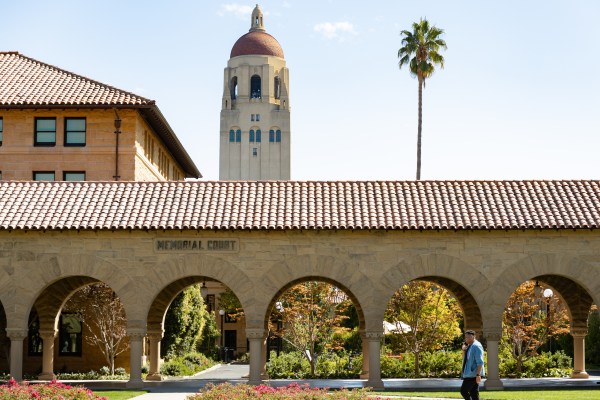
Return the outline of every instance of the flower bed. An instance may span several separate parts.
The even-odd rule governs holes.
[[[259,398],[265,400],[297,400],[301,399],[322,400],[357,400],[370,398],[368,394],[369,389],[361,389],[330,391],[326,389],[311,388],[307,385],[291,384],[285,387],[274,387],[263,385],[253,386],[245,384],[235,385],[226,383],[215,385],[209,384],[197,394],[188,397],[187,400],[214,400],[223,399],[232,400],[255,399]]]
[[[28,384],[26,381],[20,384],[11,378],[5,385],[0,385],[0,399],[4,399],[13,400],[48,399],[83,400],[93,399],[94,400],[108,400],[104,397],[96,396],[91,390],[80,387],[74,387],[53,381],[47,384]]]

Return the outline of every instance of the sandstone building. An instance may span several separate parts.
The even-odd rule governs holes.
[[[202,176],[164,117],[154,101],[101,83],[30,58],[15,52],[0,52],[0,180],[111,181],[115,180],[140,181],[180,180]]]

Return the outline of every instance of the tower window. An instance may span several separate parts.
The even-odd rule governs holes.
[[[257,75],[253,75],[251,78],[251,98],[255,98],[260,99],[261,97],[261,78]]]
[[[241,131],[239,128],[236,132],[236,142],[241,142]]]
[[[35,118],[35,129],[34,146],[55,146],[56,142],[56,118]]]
[[[255,114],[251,114],[251,120],[252,122],[255,121]]]
[[[257,148],[253,148],[252,153],[253,156],[256,157],[257,157],[258,150]]]
[[[259,128],[256,132],[256,140],[254,141],[258,142],[261,142],[261,131]]]
[[[233,77],[230,82],[230,95],[233,101],[234,100],[237,98],[238,91],[237,82],[237,77]]]
[[[229,135],[229,142],[235,142],[235,132],[234,130],[230,130]]]
[[[280,90],[281,92],[280,83],[280,79],[279,77],[275,77],[274,80],[274,95],[275,99],[280,99]]]
[[[281,142],[281,132],[282,131],[278,130],[276,132],[276,137],[275,141],[277,142]]]
[[[269,133],[269,142],[274,142],[275,140],[275,132],[274,130],[270,130]]]
[[[255,134],[254,130],[250,130],[249,133],[249,142],[254,142],[255,140]]]
[[[260,121],[260,114],[256,114],[256,121]]]

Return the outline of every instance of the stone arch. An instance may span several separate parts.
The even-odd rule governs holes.
[[[448,290],[458,301],[463,313],[466,327],[481,332],[486,324],[484,311],[485,305],[482,295],[489,286],[489,280],[476,268],[460,259],[442,254],[430,254],[421,256],[416,256],[410,259],[405,259],[384,271],[380,281],[382,286],[381,290],[377,292],[378,298],[377,302],[379,306],[377,313],[382,319],[389,300],[396,291],[405,284],[414,280],[422,280],[432,282]]]
[[[588,314],[590,307],[594,301],[597,305],[599,299],[592,297],[600,292],[600,273],[591,265],[590,260],[597,263],[600,259],[589,260],[578,257],[561,256],[556,254],[539,254],[526,257],[521,259],[507,268],[494,281],[492,288],[486,296],[490,305],[490,312],[501,321],[503,310],[510,297],[520,284],[529,280],[536,280],[553,288],[566,302],[573,328],[586,327]]]
[[[150,270],[147,281],[151,286],[148,290],[148,295],[143,298],[144,303],[140,306],[145,310],[144,318],[147,319],[148,327],[152,326],[152,329],[157,329],[162,322],[164,314],[173,298],[186,287],[204,281],[219,281],[234,292],[242,305],[247,321],[254,313],[257,301],[256,290],[249,278],[240,268],[222,259],[210,256],[187,255],[175,260],[170,260],[161,263],[161,267]]]
[[[374,285],[357,265],[352,265],[337,257],[314,255],[301,255],[287,258],[280,263],[273,264],[260,278],[261,296],[255,295],[262,300],[257,306],[256,310],[261,318],[254,321],[252,327],[264,329],[266,319],[275,303],[278,294],[290,287],[289,284],[310,280],[318,280],[331,283],[343,290],[351,298],[359,313],[360,324],[366,329],[370,328],[368,309],[373,309],[372,304]],[[382,330],[381,325],[378,330]]]
[[[139,295],[143,290],[140,286],[144,285],[144,281],[128,275],[128,270],[94,255],[80,254],[54,254],[41,256],[37,262],[44,267],[37,269],[38,273],[31,277],[15,280],[21,285],[13,289],[20,294],[11,298],[9,303],[11,312],[7,313],[7,325],[13,329],[27,330],[29,313],[33,306],[49,287],[62,280],[67,279],[63,292],[82,283],[80,287],[93,282],[104,282],[115,292],[122,302],[129,320],[130,316],[139,318],[138,303]],[[48,293],[48,298],[52,297],[52,293]]]
[[[281,295],[294,286],[303,282],[314,281],[326,282],[342,290],[350,299],[356,308],[359,321],[359,330],[365,330],[365,318],[364,313],[357,298],[354,295],[351,290],[346,287],[335,280],[318,276],[306,276],[295,280],[288,283],[275,293],[271,299],[267,308],[264,318],[264,328],[268,331],[268,320],[277,300]]]
[[[260,99],[262,95],[261,93],[262,91],[261,77],[260,76],[255,74],[251,77],[250,82],[250,98],[255,99]]]

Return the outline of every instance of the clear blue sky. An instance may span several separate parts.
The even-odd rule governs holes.
[[[447,65],[430,79],[424,92],[423,179],[600,179],[600,31],[598,27],[600,4],[597,0],[437,1],[262,0],[266,29],[281,43],[290,72],[292,119],[292,179],[309,180],[415,179],[417,116],[417,81],[396,65],[401,31],[423,16],[445,31]],[[206,179],[218,179],[218,143],[223,71],[235,40],[249,30],[250,13],[256,2],[112,0],[96,1],[17,1],[1,0],[0,49],[14,51],[155,100]]]

